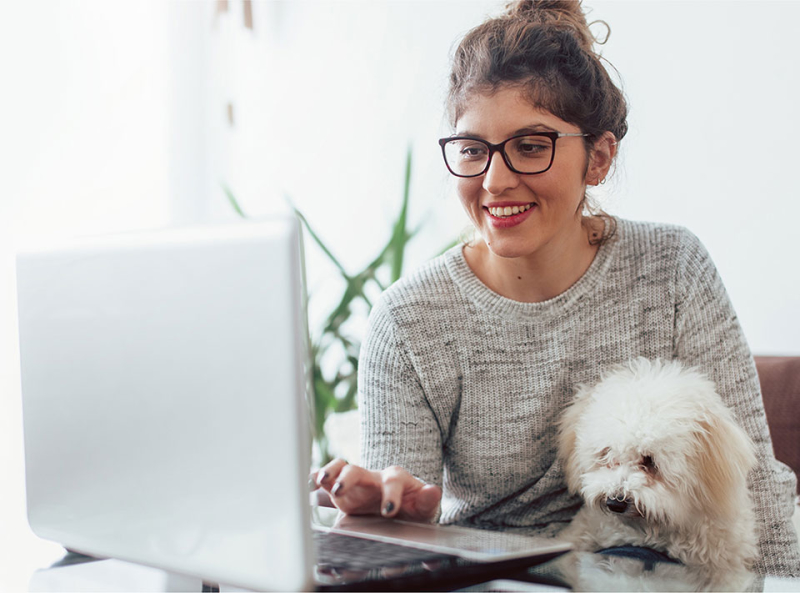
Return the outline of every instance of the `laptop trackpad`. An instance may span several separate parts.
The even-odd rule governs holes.
[[[314,506],[312,510],[312,523],[315,529],[427,550],[444,554],[450,554],[474,561],[489,562],[562,553],[571,549],[571,545],[563,540],[452,526],[446,526],[385,519],[378,516],[350,516],[339,513],[336,509]]]

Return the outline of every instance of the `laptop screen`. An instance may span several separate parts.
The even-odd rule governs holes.
[[[294,217],[263,222],[96,237],[20,251],[17,258],[19,321],[28,514],[34,532],[78,552],[133,561],[199,576],[208,581],[276,589],[302,589],[310,584],[312,559],[307,490],[310,450],[305,394],[300,229]]]

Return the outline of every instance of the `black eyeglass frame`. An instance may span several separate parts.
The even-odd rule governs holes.
[[[481,176],[487,172],[491,164],[494,153],[499,152],[508,168],[514,173],[522,175],[534,175],[544,173],[552,167],[556,151],[556,139],[563,137],[587,137],[592,135],[587,133],[538,132],[519,134],[511,137],[498,144],[492,144],[483,139],[470,136],[455,136],[442,138],[438,141],[440,145],[445,163],[447,168],[452,175],[462,178],[471,178]],[[511,163],[505,150],[505,145],[516,138],[538,136],[550,138],[553,146],[550,161],[545,169],[535,172],[525,172],[517,170]],[[482,143],[488,147],[489,152],[485,167],[480,173],[465,175],[454,172],[448,162],[445,147],[448,143],[456,140],[470,140]]]

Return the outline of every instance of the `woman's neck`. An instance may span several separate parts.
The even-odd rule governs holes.
[[[480,280],[493,291],[509,299],[521,302],[542,302],[553,298],[563,293],[579,280],[591,265],[598,250],[598,246],[589,243],[588,233],[593,231],[582,224],[577,231],[567,236],[561,236],[526,257],[509,258],[498,256],[481,240],[464,248],[464,256],[469,266]],[[593,223],[603,223],[594,219]]]

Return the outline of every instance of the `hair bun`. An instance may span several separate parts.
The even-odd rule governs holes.
[[[581,47],[587,51],[593,52],[593,46],[595,39],[588,26],[581,4],[581,0],[516,0],[506,4],[506,15],[511,18],[516,18],[567,31],[573,34]]]

